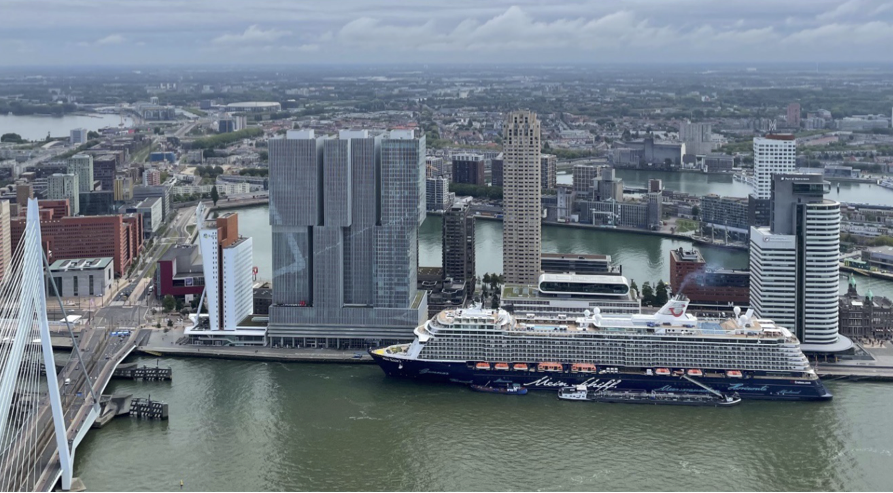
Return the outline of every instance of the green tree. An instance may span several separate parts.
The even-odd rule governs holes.
[[[94,131],[88,131],[88,132],[87,136],[88,140],[92,140],[101,138],[101,136],[98,132]]]
[[[210,197],[213,202],[214,205],[216,206],[219,199],[219,194],[216,185],[214,185],[211,190]]]
[[[634,280],[631,280],[630,283],[630,290],[634,290],[634,291],[638,292],[638,287]]]
[[[483,277],[482,278],[482,283],[485,285],[491,284],[491,276],[489,273],[485,273]]]
[[[162,129],[159,127],[154,127],[153,132],[158,135],[162,134]]]
[[[175,298],[171,295],[166,295],[163,299],[162,305],[164,310],[168,312],[173,311],[176,306],[176,302]]]
[[[0,138],[0,142],[19,143],[25,142],[20,135],[16,133],[4,133]]]
[[[691,211],[692,211],[692,215],[694,218],[698,218],[700,213],[700,209],[698,205],[693,205]]]
[[[654,291],[649,282],[645,281],[647,282],[643,283],[641,295],[642,295],[642,301],[643,305],[648,306],[654,306],[655,302],[655,296]]]
[[[168,319],[167,323],[167,327],[172,327],[173,325],[173,324],[172,320]]]
[[[498,295],[494,293],[491,304],[491,309],[498,309],[499,307],[499,297]]]
[[[668,290],[667,285],[661,280],[657,283],[654,296],[655,306],[662,306],[667,303],[668,299]]]

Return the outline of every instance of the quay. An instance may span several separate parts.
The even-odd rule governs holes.
[[[365,350],[344,350],[301,348],[275,348],[255,346],[212,346],[172,345],[170,346],[143,346],[136,348],[139,352],[154,356],[160,356],[222,359],[285,362],[326,363],[355,364],[375,364]]]

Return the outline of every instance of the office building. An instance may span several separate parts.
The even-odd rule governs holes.
[[[704,122],[695,123],[685,122],[680,124],[679,134],[679,138],[685,145],[685,151],[687,154],[700,155],[705,155],[709,153],[714,149],[714,145],[712,141],[712,124]]]
[[[93,179],[99,182],[101,189],[107,191],[113,191],[116,174],[117,164],[117,160],[115,154],[102,154],[93,157]]]
[[[508,114],[503,127],[504,181],[503,201],[504,206],[503,272],[507,283],[526,284],[534,284],[538,282],[540,271],[541,233],[542,208],[541,201],[541,159],[540,123],[535,113],[528,111],[515,111]]]
[[[471,210],[471,197],[462,197],[456,199],[444,212],[442,225],[442,266],[444,279],[451,279],[456,282],[471,282],[475,276],[475,218]]]
[[[649,179],[648,186],[648,192],[653,193],[659,193],[663,191],[662,180],[660,179]]]
[[[710,267],[697,249],[685,250],[681,247],[670,252],[670,286],[672,294],[683,294],[691,300],[692,305],[704,308],[717,308],[726,309],[735,306],[747,307],[749,302],[749,293],[750,273],[746,270],[736,270]]]
[[[749,203],[748,199],[733,197],[721,197],[714,193],[701,197],[699,218],[705,234],[728,234],[730,239],[742,240],[746,239],[749,232],[750,224],[748,220]]]
[[[61,297],[65,298],[74,297],[86,297],[97,296],[101,297],[112,290],[114,279],[113,258],[107,257],[71,259],[60,259],[53,262],[49,269]],[[56,295],[52,286],[47,285],[47,296],[52,297]]]
[[[105,215],[117,213],[114,203],[113,191],[97,190],[93,191],[79,194],[79,213],[84,216]]]
[[[772,175],[795,172],[796,164],[796,142],[794,136],[789,134],[771,134],[764,137],[755,138],[753,142],[754,170],[754,194],[757,199],[771,199]]]
[[[486,185],[485,176],[485,162],[482,155],[475,154],[462,154],[452,156],[452,183],[470,184],[482,186]]]
[[[156,186],[133,186],[131,194],[133,200],[140,200],[152,197],[160,197],[162,200],[162,212],[164,217],[168,217],[171,211],[171,190],[175,179],[171,178],[166,182]]]
[[[555,190],[557,187],[557,162],[558,160],[556,155],[546,154],[541,154],[541,186],[542,190]]]
[[[85,128],[75,128],[70,131],[70,143],[73,145],[79,145],[86,144],[88,140],[88,130]]]
[[[148,238],[154,235],[156,231],[160,228],[163,222],[162,198],[158,197],[149,197],[141,201],[133,207],[128,207],[126,212],[133,213],[138,213],[142,215],[143,221],[143,234]]]
[[[508,311],[514,313],[515,317],[535,323],[537,319],[541,323],[547,320],[572,320],[583,315],[586,310],[592,311],[596,307],[604,314],[636,314],[641,312],[641,304],[627,279],[620,275],[586,275],[545,273],[539,276],[535,285],[505,283],[501,293],[501,306]]]
[[[594,185],[594,180],[600,177],[600,171],[601,167],[590,165],[577,164],[573,168],[573,177],[572,175],[573,190],[577,195],[584,194],[588,197]]]
[[[70,207],[70,213],[73,217],[79,215],[79,194],[79,175],[75,174],[61,174],[57,173],[50,176],[47,181],[47,198],[53,200],[67,199]]]
[[[449,180],[451,176],[451,165],[446,165],[444,160],[442,157],[428,156],[426,158],[426,178],[443,177]]]
[[[33,186],[29,183],[20,183],[16,185],[16,202],[21,209],[23,210],[27,207],[28,199],[33,198],[34,194]]]
[[[207,322],[207,329],[211,331],[221,330],[234,331],[253,311],[253,288],[252,269],[253,263],[252,238],[240,236],[238,230],[238,215],[234,213],[226,213],[211,221],[205,222],[199,231],[198,235],[202,258],[205,288],[202,295],[207,304],[208,313]]]
[[[801,123],[801,107],[799,103],[792,103],[787,106],[786,117],[785,121],[788,127],[799,128]]]
[[[168,295],[178,297],[182,296],[187,301],[202,294],[205,285],[203,268],[199,245],[191,244],[189,245],[175,245],[168,249],[157,263],[155,278],[155,297],[162,298]]]
[[[837,351],[849,348],[849,340],[838,336],[838,319],[840,203],[823,198],[830,190],[830,185],[820,175],[796,174],[780,174],[773,177],[771,196],[771,219],[769,228],[752,226],[750,236],[750,303],[759,317],[771,319],[788,328],[798,336],[806,351]]]
[[[51,217],[41,221],[41,234],[50,262],[60,259],[67,259],[109,257],[113,258],[113,267],[116,275],[123,275],[135,260],[142,248],[142,219],[137,217],[127,217],[119,215],[79,217]],[[25,230],[26,218],[11,218],[10,229],[12,240],[11,248],[14,252]]]
[[[499,153],[495,158],[491,159],[491,185],[495,187],[503,187],[504,183],[504,153]]]
[[[88,154],[78,154],[68,159],[67,164],[67,174],[74,174],[78,176],[78,189],[80,193],[86,193],[93,190],[94,177],[93,162],[93,156]]]
[[[270,183],[270,222],[272,227],[273,273],[273,299],[267,336],[270,343],[319,347],[362,347],[382,341],[409,340],[415,327],[424,321],[427,315],[426,293],[417,291],[418,229],[425,216],[425,137],[415,138],[412,131],[394,130],[373,139],[367,131],[341,131],[337,137],[316,138],[312,130],[298,130],[269,141]]]
[[[116,202],[128,201],[133,199],[133,180],[129,177],[116,177],[113,183],[113,197]]]
[[[563,273],[585,275],[619,275],[623,272],[618,268],[612,265],[612,260],[610,255],[590,254],[548,253],[543,253],[541,256],[541,268],[544,273]]]
[[[426,211],[442,211],[449,207],[450,201],[449,183],[447,179],[443,177],[438,176],[426,178]]]

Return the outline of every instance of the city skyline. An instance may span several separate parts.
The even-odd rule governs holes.
[[[57,0],[49,9],[33,9],[29,2],[6,0],[1,3],[8,25],[0,39],[0,66],[28,65],[213,63],[234,64],[280,63],[336,60],[340,63],[467,63],[472,62],[539,63],[684,62],[784,62],[794,59],[806,62],[890,62],[890,52],[871,48],[893,43],[893,4],[879,0],[773,2],[769,1],[695,2],[690,0],[605,2],[568,2],[541,4],[528,0],[497,1],[480,4],[466,0],[447,6],[432,2],[341,2],[331,5],[264,0],[245,10],[230,2],[168,0],[152,4],[112,2],[79,3]],[[100,12],[106,22],[103,29],[87,27]]]

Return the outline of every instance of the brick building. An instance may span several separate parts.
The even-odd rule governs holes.
[[[44,248],[51,263],[56,259],[69,259],[107,257],[113,258],[114,271],[118,276],[123,275],[132,264],[142,247],[141,216],[137,222],[134,217],[127,220],[121,215],[109,215],[107,216],[73,217],[53,217],[41,221],[41,235]],[[27,220],[23,217],[10,220],[10,229],[12,236],[12,250],[14,251],[22,237]]]
[[[690,299],[692,305],[706,307],[727,307],[731,305],[744,306],[749,305],[749,272],[745,270],[715,269],[709,267],[700,252],[694,249],[687,251],[680,249],[670,251],[670,285],[672,293],[677,294],[682,293]]]

